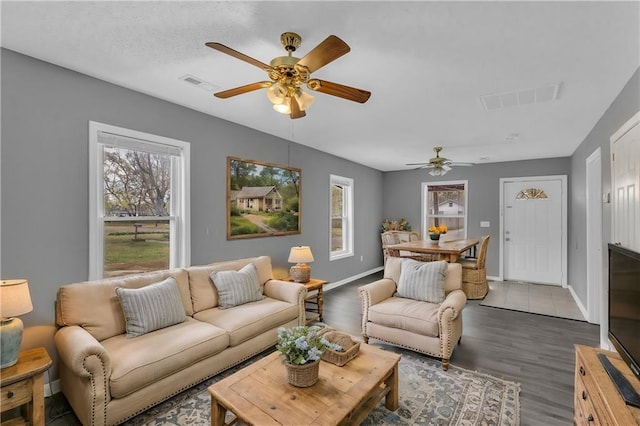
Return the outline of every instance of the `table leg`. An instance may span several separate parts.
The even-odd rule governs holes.
[[[321,286],[318,290],[317,299],[318,312],[319,316],[319,321],[323,321],[323,289]]]
[[[27,408],[29,410],[28,417],[30,420],[32,426],[43,426],[45,423],[45,418],[44,411],[45,413],[44,400],[44,376],[42,373],[34,376],[33,378],[32,399]]]
[[[399,397],[398,374],[398,364],[396,363],[393,369],[392,374],[386,379],[385,383],[390,389],[385,398],[385,407],[393,412],[399,408]]]
[[[227,409],[216,400],[212,396],[211,409],[211,426],[222,426],[226,424],[225,421]]]

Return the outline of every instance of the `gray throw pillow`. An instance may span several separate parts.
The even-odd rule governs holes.
[[[433,303],[443,303],[445,296],[444,287],[448,265],[446,261],[428,262],[421,262],[411,259],[403,259],[401,269],[396,296]]]
[[[135,289],[125,288],[116,288],[116,293],[122,307],[126,323],[126,337],[131,338],[139,336],[152,331],[183,322],[186,318],[177,283],[172,276],[163,281]]]
[[[264,298],[258,277],[256,266],[252,263],[245,266],[238,271],[219,271],[213,272],[210,276],[218,293],[218,308],[225,309],[247,303],[261,300]]]

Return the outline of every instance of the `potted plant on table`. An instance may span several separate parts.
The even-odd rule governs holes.
[[[441,225],[439,226],[431,226],[428,230],[430,239],[433,241],[439,241],[441,235],[446,234],[448,230],[447,226],[445,225]]]
[[[287,382],[298,387],[307,387],[311,386],[317,382],[319,373],[319,365],[322,354],[326,348],[330,348],[334,350],[342,350],[341,346],[331,342],[321,335],[322,328],[317,326],[296,326],[291,328],[286,328],[280,327],[278,331],[276,347],[280,353],[284,364]]]

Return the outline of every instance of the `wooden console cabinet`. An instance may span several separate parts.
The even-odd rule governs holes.
[[[597,353],[604,353],[614,366],[623,374],[636,390],[640,393],[640,383],[617,353],[595,348],[575,344],[576,357],[575,370],[574,405],[574,425],[640,425],[640,409],[626,405],[613,382],[597,357]]]

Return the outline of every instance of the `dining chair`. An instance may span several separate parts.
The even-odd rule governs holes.
[[[415,253],[406,251],[399,251],[388,249],[387,246],[397,244],[404,242],[416,241],[420,241],[420,235],[418,232],[410,231],[386,231],[381,233],[381,237],[384,260],[386,261],[387,257],[391,256],[395,257],[412,258],[412,259],[426,262],[435,260],[431,255],[419,253]]]
[[[483,299],[487,294],[489,289],[486,274],[486,258],[490,236],[488,235],[482,237],[476,259],[461,259],[457,262],[462,265],[462,289],[467,297],[467,299]]]

